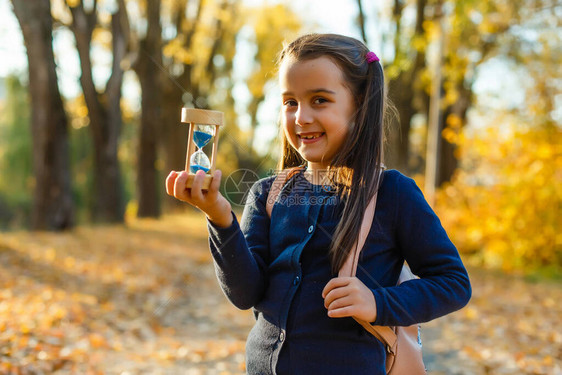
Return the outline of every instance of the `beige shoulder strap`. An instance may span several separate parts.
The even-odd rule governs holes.
[[[362,222],[358,239],[354,245],[353,250],[349,255],[337,276],[344,277],[355,277],[357,269],[360,253],[363,248],[372,225],[376,206],[377,193],[374,194],[365,211]],[[382,326],[373,326],[368,322],[353,318],[365,328],[365,329],[376,337],[382,342],[391,350],[393,349],[397,339],[395,332],[390,327]]]
[[[375,194],[369,203],[365,211],[362,221],[358,239],[355,243],[352,250],[338,274],[338,276],[343,276],[354,277],[356,274],[359,257],[368,235],[370,231],[375,212],[377,193]]]
[[[286,169],[280,172],[275,178],[269,191],[266,203],[266,210],[269,217],[271,217],[273,207],[285,183],[293,176],[298,172],[304,168],[302,167],[293,167],[295,168]]]
[[[354,249],[349,255],[337,276],[348,276],[355,277],[360,253],[365,243],[371,227],[374,216],[376,206],[377,194],[375,194],[369,203],[364,214],[358,239],[353,248]],[[279,195],[284,184],[297,172],[303,168],[296,166],[295,168],[283,170],[275,179],[268,194],[266,205],[266,210],[270,218],[273,206]],[[397,339],[396,335],[390,327],[382,326],[373,326],[368,322],[357,319],[354,319],[360,324],[369,332],[382,342],[392,351]]]

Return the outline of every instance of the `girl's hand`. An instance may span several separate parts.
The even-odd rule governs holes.
[[[328,316],[332,318],[353,317],[369,322],[374,322],[377,316],[376,302],[373,294],[369,288],[356,277],[338,277],[330,280],[325,287],[322,293],[325,302],[324,304],[328,311]]]
[[[216,170],[208,190],[204,192],[201,188],[205,174],[203,171],[197,171],[190,189],[186,188],[186,183],[188,175],[185,171],[178,172],[172,171],[168,176],[166,180],[166,188],[167,194],[192,205],[202,210],[206,215],[209,220],[219,227],[229,227],[232,223],[231,206],[229,202],[220,194],[219,189],[221,177],[221,170]]]

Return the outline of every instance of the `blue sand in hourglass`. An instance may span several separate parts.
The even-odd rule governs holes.
[[[210,169],[210,162],[208,158],[203,151],[199,150],[198,151],[194,153],[191,157],[190,162],[190,172],[195,174],[198,170],[203,170],[206,174]]]
[[[207,168],[197,164],[193,165],[190,165],[190,172],[194,174],[199,170],[203,170],[206,174],[210,169],[211,168]]]
[[[192,155],[190,162],[190,172],[195,173],[199,170],[203,170],[206,174],[210,169],[210,163],[208,158],[201,149],[209,142],[212,137],[212,135],[205,132],[196,130],[193,134],[193,140],[199,150]]]
[[[197,130],[193,132],[193,140],[199,149],[203,148],[204,146],[208,144],[208,143],[212,137],[212,135],[202,131],[197,131]]]

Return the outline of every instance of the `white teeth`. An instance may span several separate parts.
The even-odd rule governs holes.
[[[303,139],[313,139],[317,138],[322,135],[321,134],[319,135],[301,135],[300,137]]]

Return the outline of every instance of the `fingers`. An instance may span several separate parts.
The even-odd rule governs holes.
[[[376,302],[372,293],[360,280],[354,277],[338,277],[329,281],[326,285],[322,293],[324,300],[324,304],[328,312],[328,316],[333,318],[350,317],[354,317],[373,322],[376,318]]]
[[[346,277],[338,277],[330,280],[325,287],[323,291],[322,295],[324,299],[324,306],[328,311],[328,315],[332,317],[335,310],[347,306],[353,302],[349,296],[354,291],[349,287],[352,281],[352,278]],[[342,312],[336,312],[337,315]]]
[[[322,295],[323,298],[327,298],[326,297],[331,290],[349,285],[349,282],[350,284],[352,278],[348,277],[337,277],[332,279],[328,282],[323,290]]]
[[[207,189],[203,190],[203,185],[207,175],[202,171],[197,171],[191,182],[191,187],[186,189],[186,185],[188,178],[188,173],[184,171],[177,172],[172,170],[166,179],[166,190],[167,194],[201,208],[213,203],[216,202],[220,193],[219,191],[222,174],[220,170],[216,170],[211,181],[210,185]]]
[[[326,306],[325,306],[328,311],[328,313],[331,317],[330,313],[342,308],[346,307],[351,306],[356,302],[354,298],[352,296],[348,295],[344,295],[343,297],[337,298],[332,301]]]
[[[328,311],[328,316],[333,318],[353,316],[357,313],[358,304],[359,302],[356,295],[352,294],[353,291],[348,287],[342,287],[333,290],[329,292],[325,300],[325,306]]]
[[[189,193],[186,187],[186,184],[188,176],[187,172],[183,171],[181,171],[177,176],[175,180],[174,186],[173,189],[173,196],[177,198],[178,199],[185,201],[189,200]]]
[[[168,195],[173,196],[174,192],[174,187],[175,181],[178,175],[179,174],[175,171],[171,171],[169,175],[167,176],[166,181],[166,191]]]
[[[356,316],[357,314],[357,307],[354,305],[350,304],[339,308],[329,310],[327,315],[331,318],[339,318]]]
[[[349,296],[350,292],[349,288],[343,287],[338,287],[328,292],[324,298],[324,306],[329,310],[332,306],[333,303],[338,300],[342,299],[347,296]]]
[[[209,199],[214,200],[215,200],[219,192],[220,185],[222,173],[220,170],[216,170],[211,181],[211,183],[208,189],[208,195]]]
[[[207,204],[216,201],[219,191],[221,179],[221,170],[215,170],[214,174],[210,184],[208,188],[204,189],[203,186],[207,177],[207,175],[202,171],[197,171],[194,177],[191,188],[191,198],[195,204]]]
[[[201,170],[198,170],[195,175],[193,179],[193,181],[191,185],[191,198],[195,204],[203,202],[204,198],[202,188],[205,177],[205,172]]]

